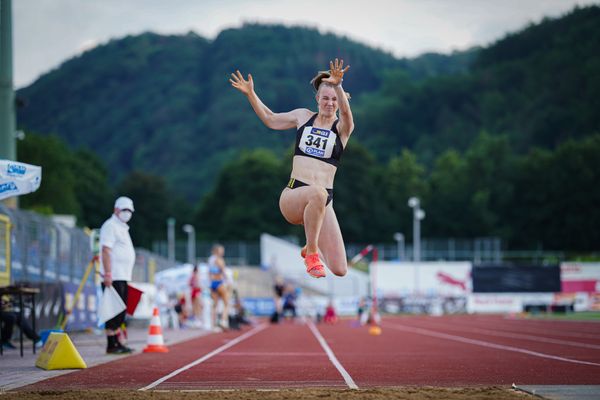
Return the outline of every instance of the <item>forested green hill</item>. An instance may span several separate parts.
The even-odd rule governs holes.
[[[443,76],[418,82],[401,71],[394,71],[388,74],[380,90],[361,100],[356,119],[357,131],[364,133],[365,143],[378,154],[387,156],[395,154],[403,147],[411,148],[428,163],[447,148],[466,149],[481,131],[508,135],[515,149],[521,153],[535,146],[553,148],[570,138],[579,139],[600,130],[600,6],[574,10],[563,18],[549,19],[503,38],[489,47],[479,51],[469,73],[451,76]]]
[[[56,134],[73,147],[85,147],[94,151],[105,161],[112,178],[119,180],[129,171],[138,170],[162,176],[189,199],[196,200],[211,187],[218,172],[225,162],[234,158],[241,149],[264,147],[279,151],[287,147],[293,139],[290,134],[270,132],[255,117],[244,97],[230,87],[228,80],[230,72],[238,68],[245,73],[252,72],[260,96],[274,111],[285,111],[299,107],[312,107],[315,101],[309,83],[317,70],[327,68],[330,58],[341,57],[352,65],[345,87],[358,100],[363,93],[378,90],[386,70],[403,70],[416,80],[466,70],[474,52],[459,53],[452,56],[428,54],[413,60],[398,60],[388,54],[331,34],[321,34],[314,29],[277,26],[247,25],[239,29],[229,29],[222,32],[211,42],[194,34],[182,36],[162,36],[151,33],[115,40],[68,61],[17,93],[26,105],[18,111],[18,124],[22,129],[47,134]]]

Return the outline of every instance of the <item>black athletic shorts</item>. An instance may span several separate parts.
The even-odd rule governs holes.
[[[292,177],[288,183],[287,187],[291,189],[294,189],[298,187],[307,186],[311,186],[308,184],[293,178]],[[328,195],[326,203],[326,207],[332,201],[333,197],[333,189],[326,189]]]

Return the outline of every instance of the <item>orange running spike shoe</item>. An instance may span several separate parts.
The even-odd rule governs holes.
[[[301,249],[301,257],[304,258],[306,257],[307,248],[306,245]]]
[[[321,261],[320,261],[318,253],[307,255],[306,254],[305,261],[307,272],[309,275],[315,278],[321,278],[326,276],[325,273],[324,267]]]

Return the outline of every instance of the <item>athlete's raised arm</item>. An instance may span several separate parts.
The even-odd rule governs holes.
[[[244,78],[238,69],[236,72],[231,74],[230,82],[232,86],[238,90],[246,96],[252,107],[259,118],[268,128],[276,130],[283,130],[295,128],[299,125],[299,121],[304,121],[311,112],[306,109],[296,109],[289,112],[281,113],[275,113],[268,108],[260,99],[254,90],[254,85],[252,75],[248,73],[248,80]]]
[[[338,100],[339,110],[339,116],[338,131],[341,136],[347,139],[351,134],[354,129],[353,115],[352,114],[348,98],[342,87],[343,75],[347,72],[350,67],[349,65],[343,68],[344,63],[343,59],[339,61],[336,57],[335,62],[330,61],[330,77],[322,79],[322,82],[326,82],[333,85]]]

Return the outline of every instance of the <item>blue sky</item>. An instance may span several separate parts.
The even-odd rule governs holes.
[[[581,0],[370,0],[366,1],[312,0],[292,1],[282,0],[24,0],[13,0],[14,81],[17,88],[27,86],[42,74],[58,66],[62,62],[112,38],[149,31],[172,34],[191,32],[213,39],[222,29],[241,26],[245,22],[279,23],[315,27],[322,31],[348,36],[352,39],[390,52],[399,57],[411,57],[430,51],[447,53],[477,45],[486,45],[533,22],[538,22],[545,16],[559,16],[569,11],[576,5],[599,4],[599,1]]]

